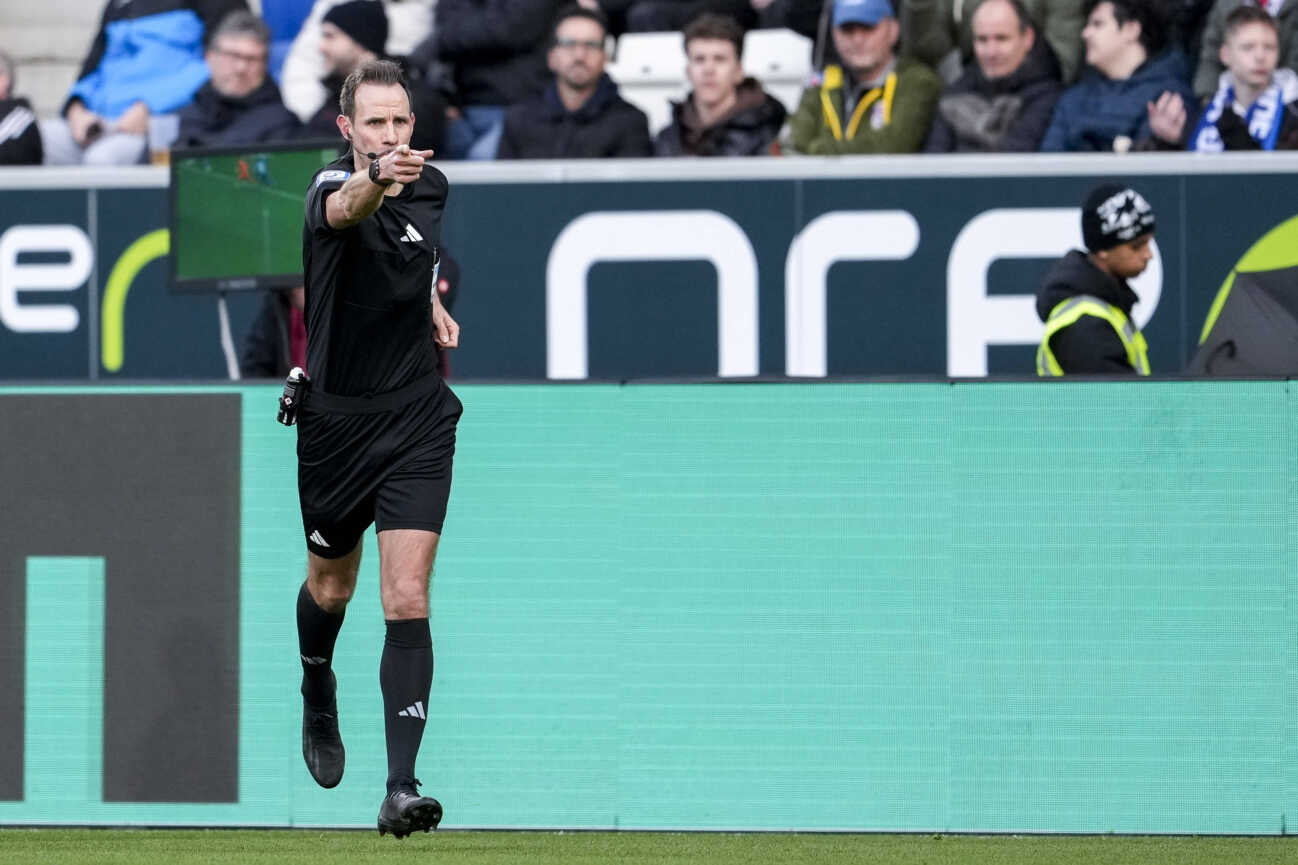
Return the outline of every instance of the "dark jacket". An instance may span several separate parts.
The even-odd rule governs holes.
[[[255,318],[246,336],[239,360],[240,373],[243,378],[284,378],[291,368],[290,348],[291,344],[290,327],[292,308],[286,291],[275,290],[266,292]]]
[[[519,103],[541,92],[551,76],[545,60],[553,21],[562,0],[439,0],[436,6],[434,31],[439,59],[453,66],[455,86],[461,106],[507,106]]]
[[[201,87],[190,104],[181,110],[179,117],[179,132],[175,147],[213,147],[260,143],[293,138],[301,127],[296,117],[284,105],[277,85],[268,76],[257,90],[243,98],[227,97],[217,92],[210,81]]]
[[[447,100],[440,90],[425,81],[423,67],[407,58],[389,58],[401,66],[406,75],[413,103],[411,109],[415,116],[415,125],[410,144],[413,149],[422,150],[432,149],[439,155],[444,148],[446,133],[446,116]],[[326,98],[320,109],[303,127],[303,137],[336,139],[340,136],[337,124],[340,108],[339,103],[344,77],[334,75],[321,80],[326,92]]]
[[[657,135],[654,144],[654,156],[747,156],[769,154],[788,113],[782,103],[762,90],[761,85],[754,78],[747,78],[739,86],[734,107],[729,114],[710,126],[703,125],[696,109],[692,93],[685,101],[672,104],[672,122]]]
[[[1065,91],[1057,103],[1051,123],[1041,144],[1041,151],[1113,151],[1115,137],[1126,136],[1134,145],[1151,137],[1147,106],[1166,92],[1179,93],[1187,107],[1196,103],[1188,83],[1189,75],[1184,56],[1178,51],[1169,51],[1148,60],[1126,80],[1111,80],[1089,67],[1082,81]]]
[[[146,103],[151,113],[172,113],[188,103],[209,75],[202,53],[203,38],[228,12],[247,8],[246,0],[103,0],[104,11],[99,30],[65,105],[77,99],[90,110],[109,118],[117,118],[139,100]]]
[[[540,95],[509,109],[506,113],[497,159],[647,157],[652,151],[646,114],[619,97],[617,85],[605,74],[588,100],[576,112],[569,112],[560,101],[556,84],[552,84]]]
[[[43,156],[43,149],[39,131],[34,112],[27,100],[20,98],[0,100],[0,165],[22,165],[40,164]]]
[[[1020,67],[1008,76],[994,80],[988,79],[976,62],[969,65],[959,79],[947,87],[940,99],[925,149],[929,153],[967,152],[1033,152],[1037,150],[1049,124],[1056,104],[1063,90],[1059,63],[1048,43],[1038,39]]]
[[[1073,297],[1084,294],[1096,297],[1120,309],[1130,318],[1137,296],[1127,283],[1103,272],[1091,262],[1085,251],[1073,250],[1066,254],[1047,274],[1037,294],[1036,305],[1038,316],[1044,323],[1057,305]],[[1134,373],[1123,344],[1114,328],[1108,321],[1085,314],[1074,323],[1056,332],[1051,338],[1050,347],[1061,367],[1068,374]]]
[[[965,63],[974,61],[972,19],[982,0],[907,0],[893,5],[899,12],[901,53],[937,67],[954,48]],[[1026,11],[1035,23],[1037,40],[1048,43],[1060,61],[1064,80],[1073,81],[1084,58],[1084,48],[1080,35],[1085,22],[1082,0],[1025,0]]]
[[[285,378],[291,369],[291,330],[293,314],[288,291],[273,290],[266,293],[247,334],[238,360],[242,378]],[[442,248],[437,288],[442,306],[450,314],[460,286],[460,272],[458,262],[446,249]],[[439,372],[444,376],[449,374],[448,352],[439,351]],[[430,318],[430,339],[434,336]]]

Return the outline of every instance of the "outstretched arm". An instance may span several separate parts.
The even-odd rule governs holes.
[[[371,181],[367,170],[354,171],[344,185],[326,199],[325,210],[328,225],[335,230],[347,228],[364,220],[378,210],[388,186],[398,182],[404,184],[414,182],[420,176],[424,162],[433,156],[432,151],[412,151],[408,145],[403,145],[379,158],[379,183]]]

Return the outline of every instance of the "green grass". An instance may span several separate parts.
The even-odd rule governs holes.
[[[613,863],[640,865],[730,865],[734,863],[864,863],[872,865],[1140,865],[1261,865],[1298,863],[1298,840],[1287,838],[1067,836],[988,836],[550,832],[490,832],[450,831],[397,841],[374,832],[223,830],[0,829],[0,865],[237,865],[328,865],[426,862],[444,865],[574,865]]]

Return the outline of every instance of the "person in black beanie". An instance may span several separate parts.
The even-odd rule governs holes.
[[[1046,327],[1037,355],[1037,373],[1042,376],[1060,376],[1070,374],[1149,374],[1146,341],[1132,318],[1132,309],[1140,299],[1126,282],[1143,272],[1154,255],[1153,243],[1156,221],[1152,207],[1137,191],[1121,184],[1104,184],[1091,191],[1082,206],[1081,225],[1086,251],[1072,250],[1049,271],[1036,297],[1037,312]]]
[[[345,78],[364,62],[379,59],[389,59],[401,66],[409,84],[415,123],[411,144],[412,149],[442,151],[445,138],[447,99],[440,91],[423,80],[420,65],[410,63],[404,58],[387,57],[384,50],[389,34],[389,24],[383,5],[379,0],[350,0],[330,8],[322,18],[320,50],[325,60],[327,73],[322,82],[327,93],[326,101],[306,125],[310,137],[336,139],[339,97]]]

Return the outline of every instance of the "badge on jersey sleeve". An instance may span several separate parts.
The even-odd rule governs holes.
[[[350,172],[343,170],[328,170],[319,173],[316,178],[316,186],[318,187],[326,183],[333,182],[345,182],[350,176]]]

